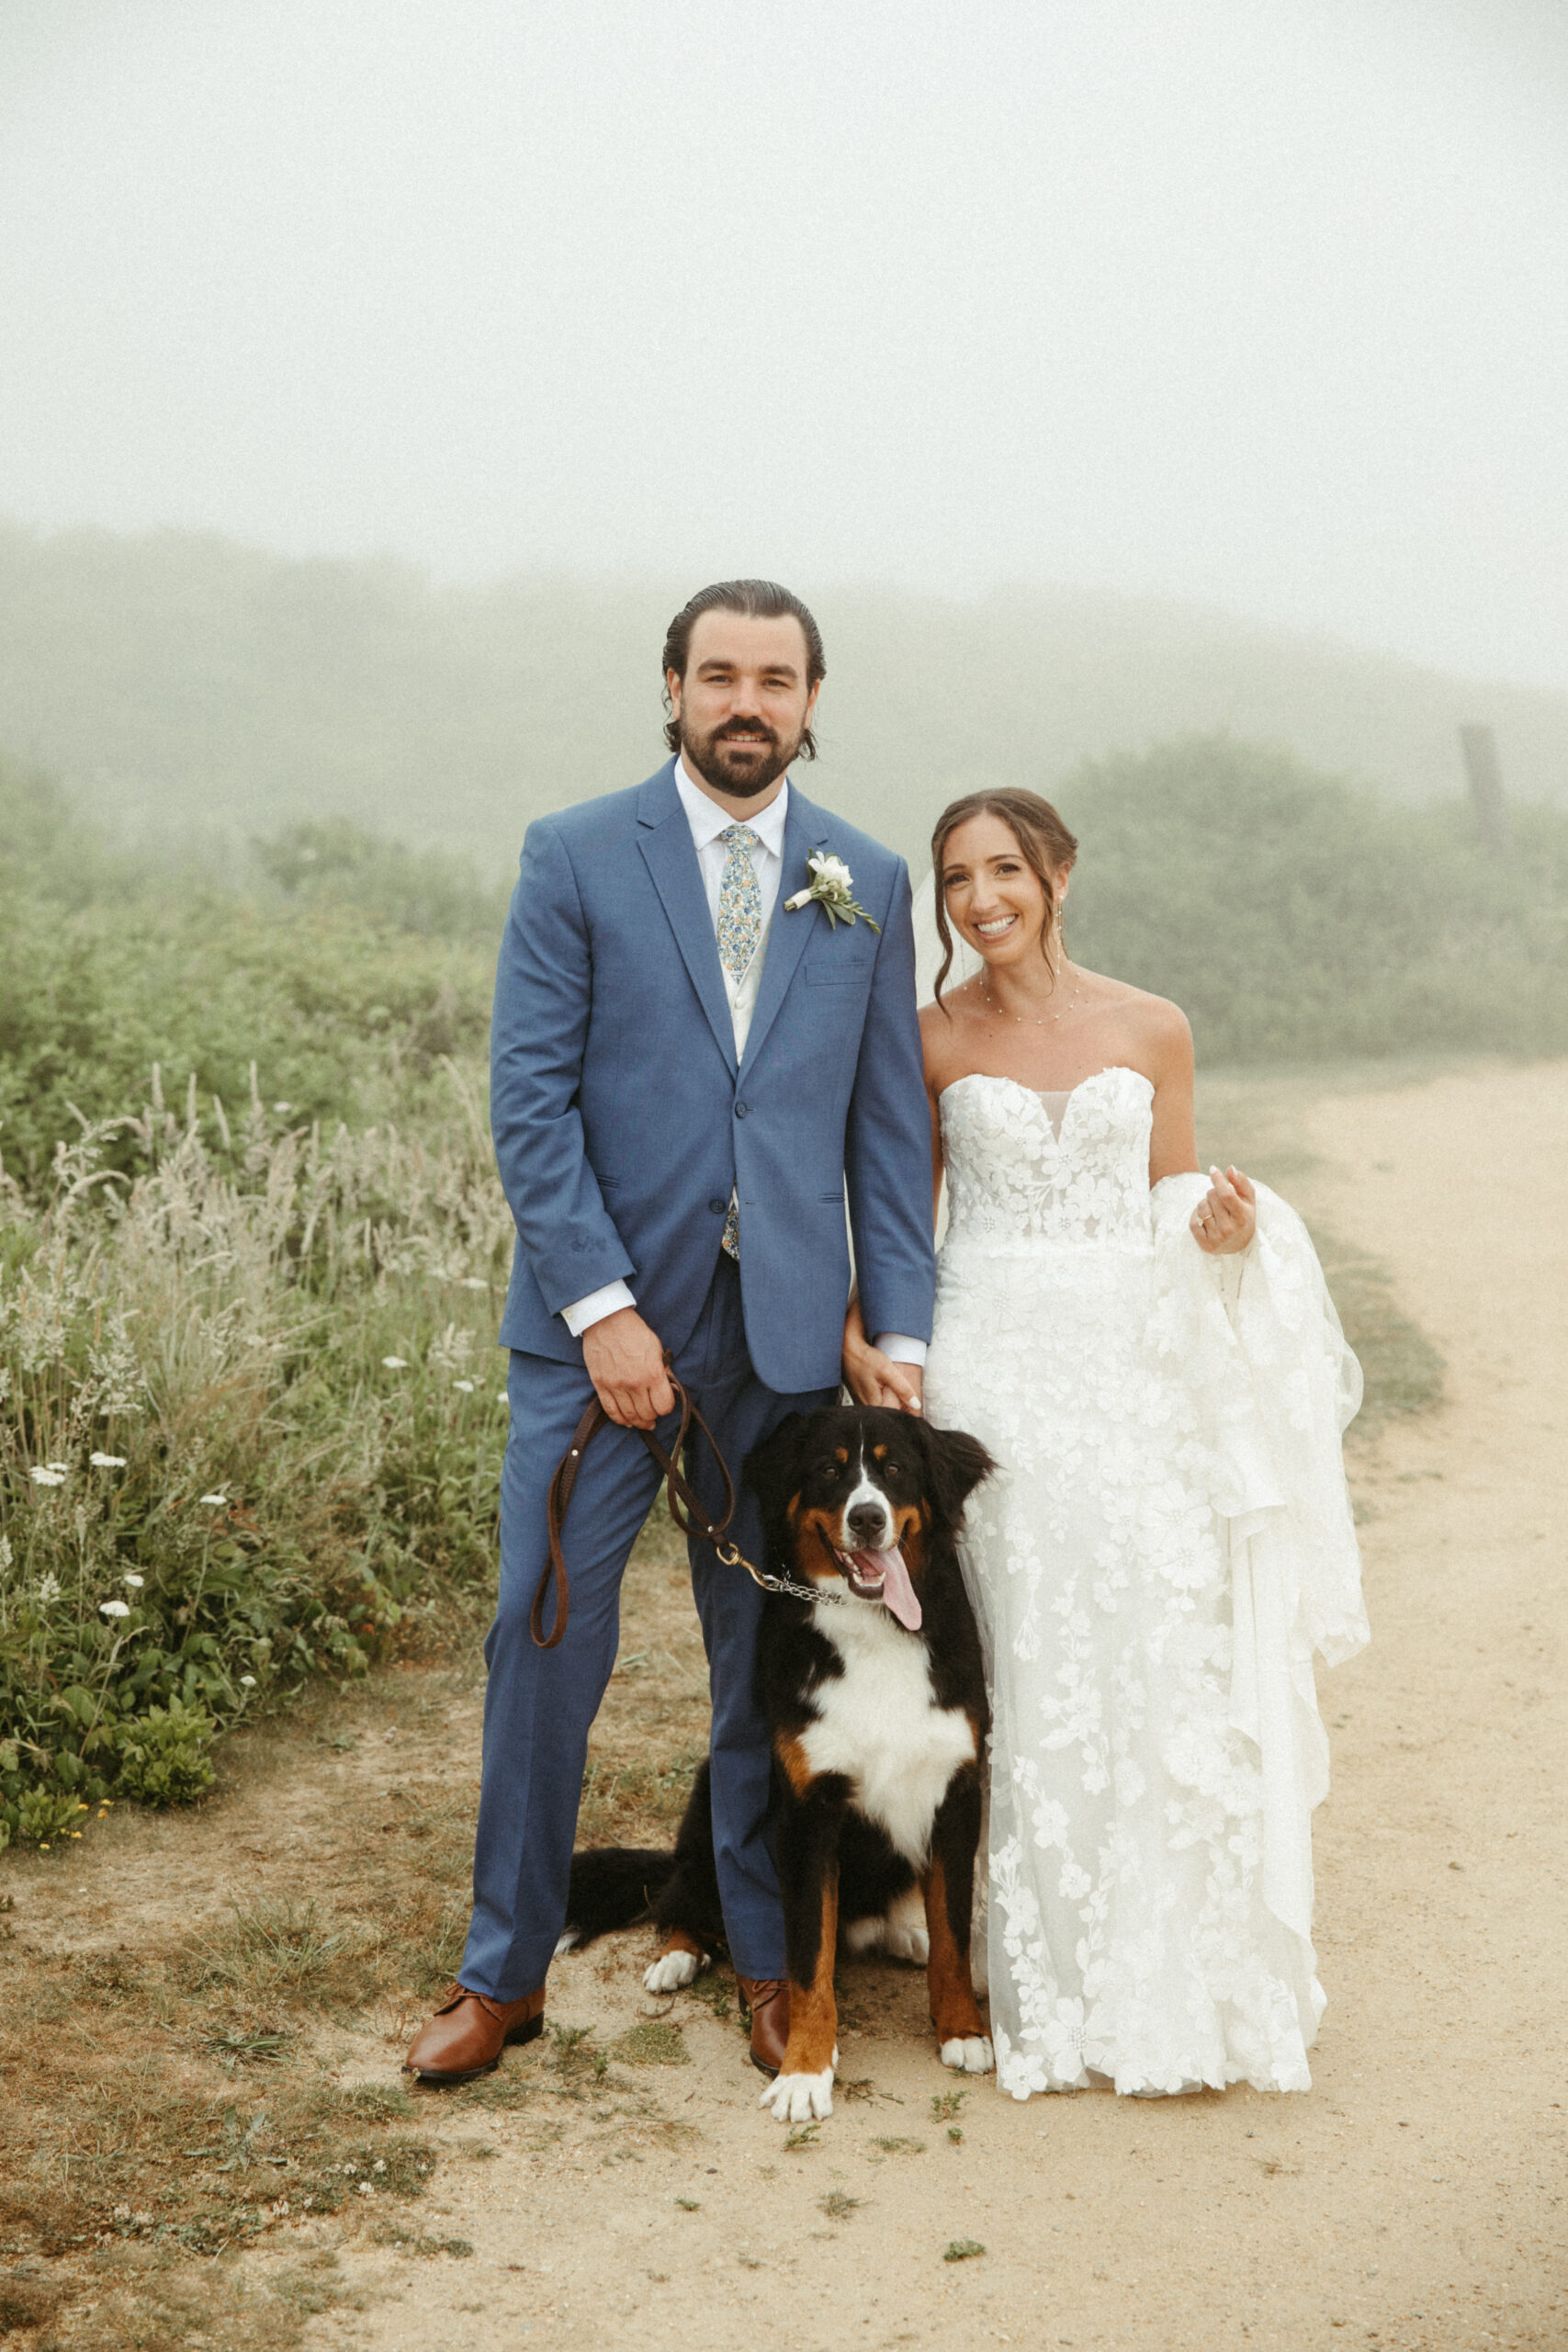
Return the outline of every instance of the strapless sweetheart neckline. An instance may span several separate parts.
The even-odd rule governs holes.
[[[976,1083],[1003,1087],[1021,1094],[1040,1107],[1054,1142],[1060,1144],[1070,1107],[1076,1100],[1101,1080],[1122,1075],[1140,1080],[1152,1099],[1156,1089],[1145,1074],[1127,1065],[1110,1065],[1066,1090],[1043,1090],[1031,1088],[1012,1078],[979,1072],[966,1073],[941,1091],[939,1104],[964,1085]]]
[[[1023,1082],[1009,1077],[979,1072],[965,1073],[941,1090],[938,1097],[939,1102],[960,1086],[974,1082],[995,1084],[1012,1088],[1038,1101],[1067,1101],[1103,1078],[1122,1074],[1140,1080],[1152,1094],[1156,1091],[1145,1074],[1128,1065],[1109,1065],[1066,1090],[1040,1090],[1028,1087]]]

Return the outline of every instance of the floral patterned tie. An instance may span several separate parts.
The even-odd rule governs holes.
[[[760,845],[760,837],[747,824],[729,825],[718,837],[728,852],[720,888],[717,926],[717,941],[721,960],[736,984],[742,980],[755,955],[761,932],[761,891],[750,851]],[[721,1248],[739,1262],[739,1211],[737,1196],[732,1190],[721,1236]]]
[[[761,845],[759,835],[749,826],[738,823],[727,827],[718,837],[729,852],[721,882],[717,923],[717,941],[721,960],[736,983],[741,981],[755,954],[761,932],[761,891],[750,851]]]

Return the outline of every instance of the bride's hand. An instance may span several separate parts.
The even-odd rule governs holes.
[[[845,1319],[842,1355],[843,1378],[856,1400],[863,1405],[904,1409],[919,1414],[921,1409],[921,1384],[919,1367],[892,1361],[867,1340],[859,1300],[852,1299]]]
[[[1235,1254],[1247,1249],[1257,1227],[1256,1190],[1247,1176],[1233,1166],[1223,1172],[1216,1167],[1210,1170],[1211,1188],[1190,1221],[1190,1229],[1200,1248],[1209,1254]]]

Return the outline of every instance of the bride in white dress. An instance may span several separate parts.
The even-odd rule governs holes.
[[[1312,1653],[1343,1660],[1369,1637],[1339,1442],[1361,1387],[1304,1227],[1282,1200],[1235,1170],[1196,1172],[1191,1034],[1176,1006],[1071,962],[1061,926],[1077,843],[1050,805],[1025,792],[971,795],[945,811],[932,842],[942,947],[966,944],[974,974],[921,1012],[939,1195],[945,1172],[949,1210],[923,1402],[932,1420],[978,1435],[1000,1465],[970,1501],[963,1559],[985,1646],[992,1704],[987,1882],[981,1899],[998,2083],[1016,2098],[1108,2082],[1126,2094],[1168,2094],[1244,2080],[1261,2089],[1304,2089],[1323,1996],[1312,1941],[1311,1812],[1327,1790],[1327,1743],[1316,1704]],[[869,1402],[908,1401],[911,1376],[869,1347],[852,1308],[845,1351],[855,1391]]]

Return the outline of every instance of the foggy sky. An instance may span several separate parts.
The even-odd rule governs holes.
[[[207,526],[299,553],[396,550],[460,579],[549,567],[702,580],[734,571],[775,572],[802,588],[860,578],[965,594],[1016,578],[1176,596],[1391,648],[1444,665],[1568,686],[1568,40],[1556,0],[7,0],[0,18],[0,509],[36,526]]]

